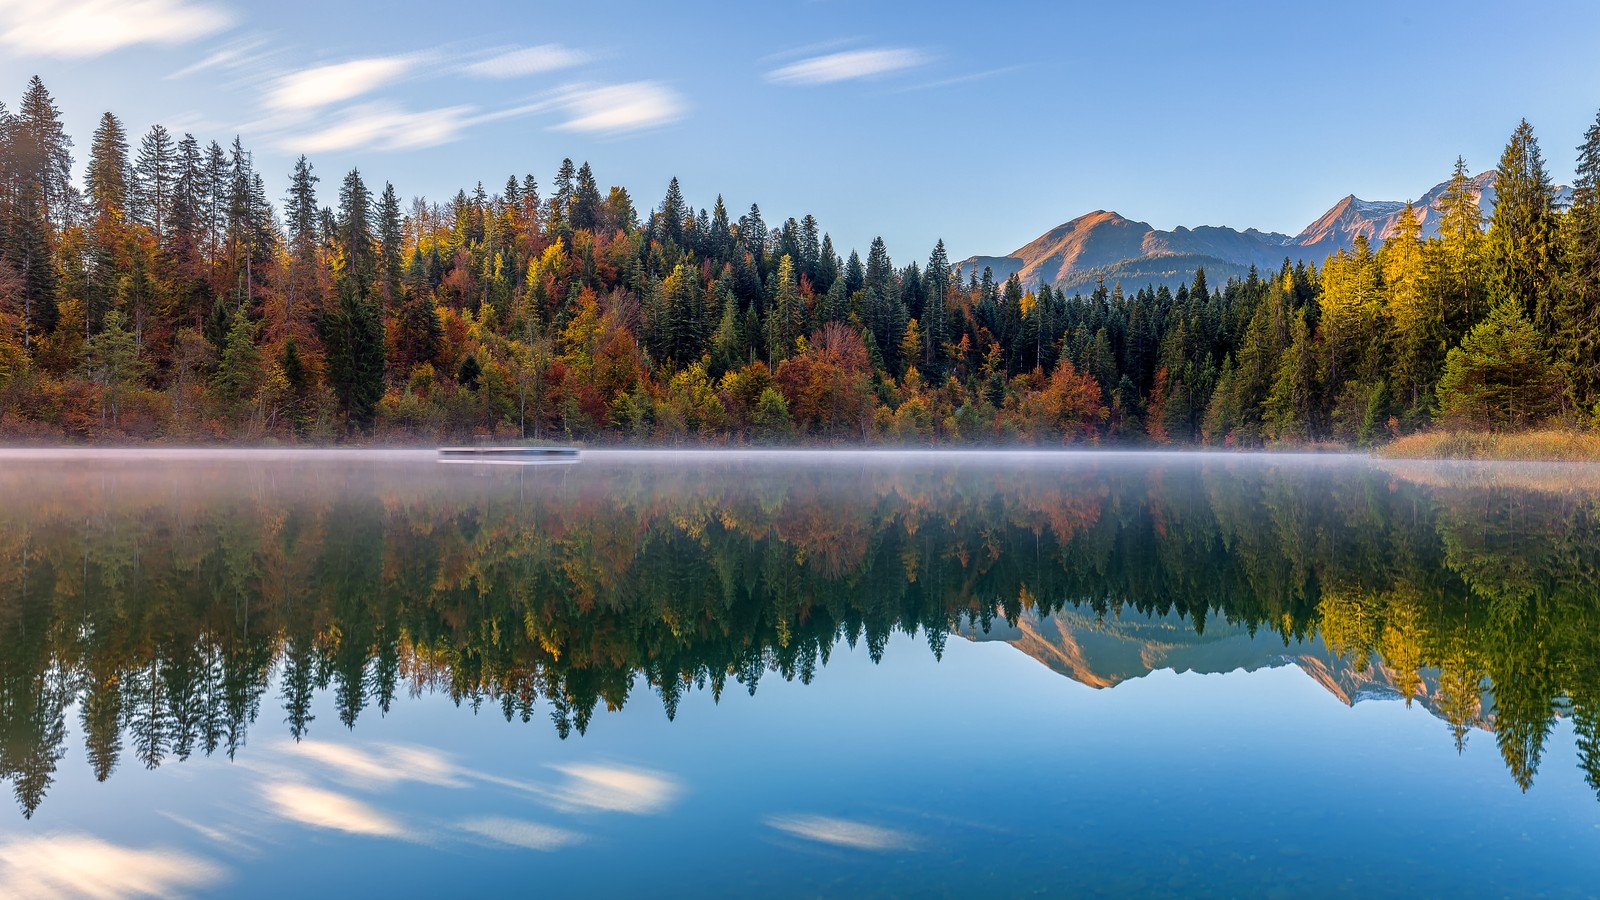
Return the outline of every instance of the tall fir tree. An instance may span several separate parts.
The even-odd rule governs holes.
[[[1524,119],[1516,128],[1502,154],[1494,181],[1495,205],[1487,236],[1487,263],[1492,303],[1516,301],[1536,327],[1548,329],[1552,324],[1552,283],[1556,230],[1555,192],[1531,126]]]

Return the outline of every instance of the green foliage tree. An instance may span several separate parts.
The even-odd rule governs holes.
[[[1538,333],[1515,300],[1498,304],[1484,321],[1474,328],[1457,348],[1450,350],[1439,385],[1442,415],[1447,421],[1474,426],[1501,429],[1525,427],[1543,420],[1555,410],[1557,383]]]

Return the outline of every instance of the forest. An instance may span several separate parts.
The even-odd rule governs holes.
[[[1102,283],[1086,297],[953,266],[941,241],[923,263],[894,264],[882,239],[845,254],[810,214],[771,225],[755,203],[735,217],[719,195],[710,209],[693,207],[674,178],[660,202],[644,209],[624,187],[602,188],[590,166],[563,159],[547,186],[524,174],[492,193],[481,181],[441,204],[366,182],[357,169],[325,182],[303,155],[293,167],[286,195],[274,203],[248,149],[152,127],[136,142],[110,111],[91,135],[81,185],[74,180],[75,148],[49,90],[34,77],[14,112],[0,103],[0,439],[15,442],[319,443],[467,439],[730,443],[1203,444],[1234,447],[1376,444],[1425,429],[1592,428],[1600,418],[1600,117],[1581,139],[1571,205],[1563,209],[1530,125],[1518,125],[1495,168],[1496,206],[1485,221],[1466,163],[1458,158],[1431,238],[1410,206],[1388,239],[1213,286],[1202,271],[1180,289]]]
[[[0,469],[0,489],[17,501],[0,509],[0,779],[9,781],[24,814],[36,810],[62,766],[89,766],[102,781],[121,767],[151,767],[209,754],[247,757],[250,731],[301,737],[354,726],[420,694],[441,693],[468,709],[580,735],[629,702],[660,703],[667,718],[694,692],[756,691],[763,678],[822,679],[831,654],[862,646],[875,663],[887,653],[943,652],[951,638],[976,638],[1006,624],[1076,609],[1107,626],[1170,616],[1158,644],[1229,626],[1261,635],[1262,655],[1217,642],[1223,670],[1300,657],[1326,661],[1338,674],[1370,672],[1397,697],[1437,716],[1439,742],[1492,741],[1514,783],[1527,791],[1552,745],[1600,793],[1600,593],[1600,504],[1594,493],[1444,479],[1440,485],[1376,467],[1322,482],[1303,469],[1085,464],[1039,479],[1018,468],[775,466],[717,462],[713,471],[585,462],[581,478],[553,469],[494,468],[471,477],[428,462],[400,477],[357,459],[311,468],[289,461],[248,466],[196,462],[179,474],[69,462]],[[1576,761],[1557,726],[1574,730]]]

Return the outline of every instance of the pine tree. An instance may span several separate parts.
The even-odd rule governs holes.
[[[119,119],[107,111],[102,117],[93,136],[85,179],[86,196],[89,202],[91,214],[97,222],[119,219],[126,215],[128,196],[128,146],[124,129]]]
[[[377,207],[377,237],[379,253],[378,258],[380,270],[380,314],[385,314],[397,301],[401,292],[403,236],[399,202],[393,185],[387,181]]]
[[[777,281],[773,306],[767,318],[767,342],[771,358],[770,362],[774,368],[794,351],[796,339],[805,333],[806,325],[805,307],[800,295],[792,258],[786,254],[780,258],[778,268],[772,277]]]
[[[1518,428],[1537,423],[1553,411],[1559,389],[1539,333],[1523,312],[1521,302],[1509,297],[1497,305],[1483,322],[1474,327],[1458,348],[1450,350],[1438,388],[1442,415],[1446,420],[1477,427]]]
[[[1482,211],[1478,203],[1479,193],[1469,174],[1464,160],[1459,157],[1440,201],[1440,235],[1434,253],[1442,282],[1441,291],[1445,298],[1444,316],[1446,345],[1451,346],[1458,342],[1487,311],[1483,273],[1484,244]]]
[[[129,195],[128,184],[129,168],[126,136],[120,121],[108,111],[102,117],[93,137],[85,180],[86,194],[90,206],[92,246],[85,314],[86,337],[99,328],[114,299],[117,279],[117,256],[124,239],[123,228],[127,216]]]
[[[554,194],[548,199],[547,232],[554,238],[560,238],[570,243],[572,228],[570,216],[576,170],[571,158],[565,158],[560,165],[553,184]]]
[[[1600,113],[1580,146],[1573,189],[1573,203],[1562,224],[1561,252],[1564,275],[1554,316],[1554,342],[1564,380],[1568,403],[1580,414],[1600,416]]]
[[[864,277],[863,325],[867,328],[877,352],[882,355],[890,370],[898,370],[897,352],[900,339],[908,317],[900,299],[897,282],[892,265],[882,238],[874,238],[870,249]]]
[[[342,181],[337,221],[336,262],[337,304],[323,316],[322,329],[327,355],[328,378],[351,427],[369,432],[374,424],[377,406],[383,395],[385,344],[383,320],[373,295],[379,255],[371,223],[371,198],[358,170],[352,170]]]
[[[377,273],[378,251],[371,221],[372,209],[371,196],[358,170],[352,169],[342,182],[337,226],[338,230],[336,276],[344,282],[355,296],[364,301],[370,299]]]
[[[142,140],[134,167],[134,190],[136,219],[154,235],[158,242],[164,244],[169,223],[169,215],[179,169],[175,145],[167,129],[157,123],[148,131]]]
[[[341,280],[337,302],[322,318],[322,336],[327,355],[327,377],[351,428],[369,432],[375,421],[377,406],[383,395],[384,356],[385,352],[383,326],[375,304],[359,293],[357,281],[354,277]]]
[[[1432,386],[1437,379],[1439,359],[1437,349],[1443,341],[1443,310],[1428,290],[1419,221],[1412,204],[1408,202],[1380,251],[1378,261],[1387,300],[1385,311],[1386,327],[1392,333],[1393,357],[1389,370],[1389,379],[1400,393],[1405,416],[1411,425],[1420,422],[1431,408]]]
[[[919,354],[919,369],[931,380],[943,374],[943,347],[952,337],[946,300],[951,284],[951,267],[942,238],[936,243],[923,274],[923,288],[924,300],[922,314],[919,320],[924,345]]]
[[[124,391],[142,373],[143,367],[134,338],[124,327],[125,318],[120,311],[112,310],[106,314],[103,329],[85,342],[85,374],[100,387],[100,415],[102,428],[108,425],[115,427],[119,420],[120,401]]]
[[[61,123],[59,109],[37,75],[31,81],[16,115],[8,119],[7,140],[11,186],[5,225],[6,247],[0,248],[20,281],[23,350],[30,351],[37,337],[53,333],[58,322],[56,267],[52,258],[55,231],[70,219],[72,191],[70,180],[72,142]]]
[[[1500,159],[1495,181],[1496,201],[1487,237],[1487,261],[1491,298],[1497,303],[1515,300],[1537,328],[1551,328],[1551,295],[1556,217],[1554,190],[1531,127],[1524,119],[1514,132]]]
[[[739,248],[752,259],[758,274],[762,279],[766,279],[769,267],[768,260],[768,243],[769,235],[759,205],[752,203],[749,211],[738,220],[736,235]]]
[[[72,215],[71,154],[72,140],[66,133],[59,110],[39,77],[35,75],[30,81],[12,124],[11,153],[16,173],[26,190],[38,192],[39,215],[51,227],[61,227],[68,223]]]
[[[573,230],[596,230],[600,224],[601,198],[590,164],[586,161],[578,170],[571,205],[570,219]]]
[[[237,413],[254,398],[260,379],[260,354],[255,342],[259,329],[242,308],[233,314],[217,369],[212,379],[213,390],[225,407]]]
[[[314,306],[320,305],[321,297],[317,295],[315,270],[318,266],[317,249],[319,245],[320,213],[315,194],[315,185],[319,181],[306,157],[302,155],[297,161],[291,177],[289,192],[284,201],[290,256],[286,302],[287,318],[293,322],[297,300]]]

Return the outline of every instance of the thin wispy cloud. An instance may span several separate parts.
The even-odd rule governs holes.
[[[780,84],[803,85],[820,85],[873,77],[920,66],[927,62],[927,57],[919,51],[906,48],[881,48],[838,52],[809,58],[770,71],[767,75],[769,80]]]
[[[621,135],[666,125],[681,119],[687,110],[687,104],[676,92],[658,82],[640,81],[625,84],[593,86],[580,84],[562,89],[553,100],[536,106],[557,109],[566,115],[564,119],[553,127],[557,130],[604,135]]]
[[[93,57],[136,44],[181,44],[222,31],[233,24],[233,15],[215,4],[190,0],[0,0],[0,44],[21,55],[73,58]]]
[[[143,849],[120,846],[89,834],[57,834],[17,837],[0,844],[0,894],[14,898],[86,897],[107,898],[172,896],[213,886],[225,876],[224,870],[213,862],[184,852],[159,848]]]
[[[1020,70],[1025,67],[1019,65],[1012,65],[959,75],[911,85],[891,91],[891,93],[898,93],[928,90],[954,86],[975,82],[1012,73]]]
[[[538,851],[550,851],[582,842],[586,836],[570,830],[523,820],[497,816],[489,816],[461,821],[455,826],[458,830],[479,839],[493,844]]]
[[[339,780],[365,787],[387,787],[403,782],[413,782],[448,787],[462,787],[466,785],[459,767],[441,752],[420,745],[388,743],[372,745],[370,750],[359,747],[316,740],[305,740],[286,748],[286,752],[297,754],[330,770]]]
[[[589,60],[589,56],[584,52],[557,44],[546,44],[502,52],[465,66],[464,71],[474,76],[502,79],[520,77],[565,69],[581,65]]]
[[[211,53],[199,60],[167,75],[168,80],[184,79],[203,72],[226,68],[234,68],[263,58],[267,55],[255,52],[265,45],[265,41],[258,39],[236,42]]]
[[[416,64],[417,58],[402,56],[359,59],[301,70],[278,78],[268,90],[263,102],[271,109],[282,111],[307,111],[349,100],[370,92],[403,75]]]
[[[760,62],[771,63],[798,57],[812,57],[837,48],[841,48],[857,42],[858,38],[847,37],[828,40],[777,51],[760,58]]]
[[[911,835],[904,832],[840,818],[814,815],[771,816],[765,821],[768,826],[791,836],[831,846],[870,851],[889,851],[914,849],[915,841]]]
[[[272,811],[283,819],[318,828],[377,837],[406,838],[407,832],[399,820],[349,796],[304,784],[290,783],[273,783],[264,787],[263,794]]]
[[[388,104],[365,104],[340,111],[332,117],[332,123],[312,131],[293,131],[280,134],[275,143],[286,152],[310,153],[356,149],[370,149],[388,151],[424,148],[454,142],[469,127],[480,120],[471,106],[458,106],[416,111],[407,111]]]
[[[550,793],[549,798],[558,809],[617,812],[647,815],[662,812],[682,794],[683,789],[676,779],[663,773],[611,765],[578,764],[551,767],[568,777]]]

